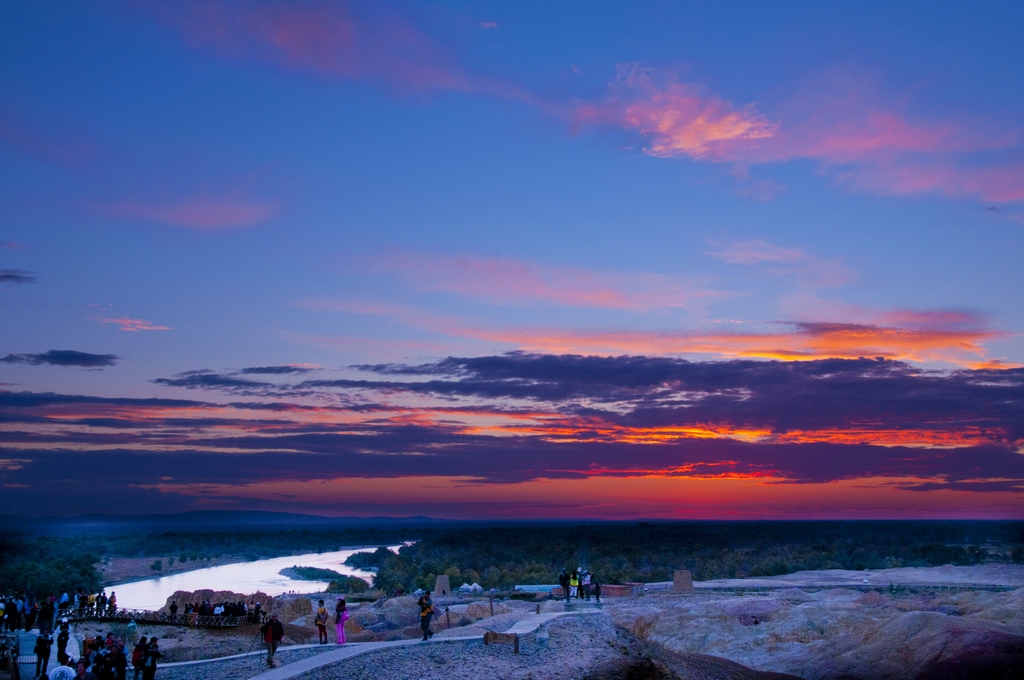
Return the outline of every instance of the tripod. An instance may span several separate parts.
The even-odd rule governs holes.
[[[257,641],[261,639],[262,635],[262,630],[257,630],[256,634],[252,640],[249,648],[246,653],[246,657],[250,654]]]

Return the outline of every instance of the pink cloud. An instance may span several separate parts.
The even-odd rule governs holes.
[[[722,297],[725,293],[705,289],[668,275],[641,273],[621,273],[570,267],[547,266],[534,262],[509,258],[485,258],[469,256],[447,256],[405,253],[392,253],[372,260],[365,265],[370,271],[385,272],[407,279],[422,290],[453,293],[497,304],[527,305],[534,304],[549,304],[573,307],[636,310],[660,308],[693,308],[709,298]]]
[[[660,157],[685,156],[696,159],[713,159],[726,158],[753,141],[773,136],[778,126],[766,119],[751,106],[736,107],[697,84],[670,82],[664,85],[656,84],[653,71],[634,64],[620,65],[618,76],[611,86],[612,94],[605,102],[580,106],[576,113],[577,124],[597,123],[616,126],[641,135],[648,143],[643,152]]]
[[[750,265],[762,265],[765,272],[777,276],[790,276],[819,285],[828,286],[839,286],[847,284],[856,279],[856,273],[838,259],[823,260],[808,254],[798,248],[787,248],[775,245],[759,239],[749,241],[732,243],[708,254],[729,264]]]
[[[886,95],[875,81],[851,70],[837,70],[814,79],[779,106],[774,117],[767,116],[752,104],[738,107],[696,83],[680,83],[657,75],[654,71],[633,64],[622,66],[605,102],[583,104],[576,110],[577,125],[596,123],[636,133],[645,141],[644,154],[733,163],[739,177],[751,166],[805,159],[815,161],[840,184],[862,191],[884,195],[936,194],[952,198],[970,198],[996,202],[1024,201],[1024,165],[991,160],[991,153],[1021,148],[1023,132],[980,119],[935,119],[909,114],[909,103]],[[755,183],[736,192],[758,200],[771,200],[782,189],[777,185]]]
[[[345,3],[236,3],[215,1],[209,2],[160,3],[153,5],[156,14],[167,24],[179,30],[188,44],[230,60],[263,62],[289,70],[342,79],[380,81],[397,88],[417,91],[470,90],[470,79],[441,46],[424,34],[406,17],[372,4],[357,8]]]
[[[118,327],[118,330],[130,332],[174,330],[171,327],[156,325],[149,321],[138,319],[133,319],[128,317],[110,318],[105,318],[101,317],[96,319],[105,325],[113,325]]]
[[[755,264],[767,262],[795,263],[808,259],[808,255],[798,248],[784,248],[758,239],[744,242],[734,242],[717,251],[709,254],[730,264]]]
[[[279,213],[280,207],[276,202],[254,200],[241,197],[213,197],[204,192],[193,197],[173,202],[157,203],[130,200],[117,203],[93,206],[99,213],[126,220],[139,220],[175,226],[209,230],[251,226],[265,222]]]

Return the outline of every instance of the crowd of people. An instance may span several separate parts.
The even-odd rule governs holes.
[[[601,591],[601,585],[595,576],[588,570],[579,567],[574,571],[568,571],[563,568],[559,576],[559,582],[565,602],[569,602],[572,598],[590,601],[593,594],[596,601],[600,603]]]
[[[155,677],[157,662],[161,655],[157,638],[142,637],[136,645],[110,631],[105,637],[87,638],[82,641],[80,652],[71,642],[71,628],[69,619],[84,614],[99,617],[114,617],[118,612],[116,593],[106,594],[105,589],[93,594],[79,588],[70,593],[38,597],[19,592],[0,598],[0,630],[29,633],[35,629],[38,633],[32,651],[36,657],[35,678],[47,679],[54,670],[49,667],[55,646],[57,665],[69,669],[77,680],[126,680],[130,671],[134,671],[134,680],[151,680]],[[240,603],[222,603],[219,609],[234,612]],[[137,625],[133,619],[127,625],[127,636],[133,638]]]
[[[80,656],[76,659],[69,654],[70,626],[66,617],[58,621],[56,639],[50,630],[41,629],[32,651],[36,657],[35,678],[48,679],[49,663],[55,645],[58,666],[71,668],[79,680],[127,680],[128,670],[134,670],[134,679],[153,680],[160,655],[158,639],[142,637],[133,647],[129,656],[127,641],[111,632],[104,637],[87,638],[82,641]]]
[[[247,604],[243,599],[235,602],[225,601],[211,604],[207,599],[195,604],[186,603],[184,610],[181,614],[183,621],[195,625],[198,621],[198,617],[214,616],[219,617],[245,617],[249,623],[261,623],[265,620],[266,615],[260,602],[251,601]],[[176,601],[172,601],[168,608],[170,622],[178,622],[180,609]]]
[[[0,630],[14,631],[23,630],[27,632],[38,626],[40,633],[52,631],[59,618],[70,609],[80,610],[100,616],[105,615],[114,616],[117,610],[117,600],[115,591],[108,597],[104,590],[97,593],[87,593],[82,589],[78,589],[71,597],[67,591],[58,596],[54,595],[41,598],[35,598],[28,594],[18,592],[4,597],[0,597]]]

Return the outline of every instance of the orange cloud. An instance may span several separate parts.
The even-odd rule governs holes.
[[[650,143],[643,151],[651,156],[668,157],[684,155],[696,159],[709,158],[715,159],[731,156],[733,150],[753,141],[772,137],[778,129],[751,107],[737,108],[694,83],[671,83],[659,87],[655,82],[653,71],[636,64],[620,64],[618,76],[612,85],[613,96],[601,104],[580,106],[576,113],[577,124],[596,123],[618,126],[641,135]]]
[[[860,324],[820,323],[794,323],[795,331],[786,333],[706,333],[626,331],[612,332],[551,329],[521,329],[491,330],[461,327],[451,328],[452,333],[513,345],[522,349],[534,351],[607,355],[624,354],[701,354],[728,357],[750,357],[788,360],[836,358],[880,357],[913,361],[945,361],[967,365],[986,353],[981,342],[1003,336],[999,332],[984,330],[911,329]]]

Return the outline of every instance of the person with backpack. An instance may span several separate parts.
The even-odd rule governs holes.
[[[326,644],[328,641],[328,636],[326,631],[326,627],[328,619],[328,613],[325,607],[324,600],[321,599],[316,613],[314,621],[318,631],[318,644]]]
[[[432,600],[430,596],[430,591],[426,591],[421,597],[418,602],[420,609],[420,627],[423,633],[422,641],[427,641],[433,634],[429,629],[431,617],[434,615],[433,604]]]
[[[133,649],[131,661],[134,671],[134,676],[135,680],[139,680],[139,678],[142,673],[145,653],[147,646],[147,637],[143,635]]]

